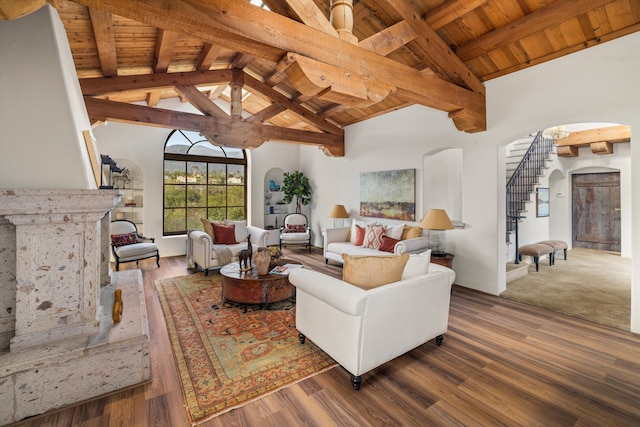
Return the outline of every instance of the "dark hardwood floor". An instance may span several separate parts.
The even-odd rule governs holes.
[[[206,422],[203,426],[497,426],[535,425],[548,426],[640,426],[640,336],[493,296],[454,286],[451,304],[449,330],[441,347],[429,342],[364,375],[362,390],[352,390],[347,372],[337,367],[284,389]],[[19,426],[189,426],[163,317],[154,284],[156,279],[192,274],[185,266],[184,257],[162,258],[158,269],[153,261],[139,263],[143,274],[149,320],[153,379],[151,383],[22,422]],[[341,276],[341,266],[326,265],[318,248],[311,254],[302,249],[285,249],[285,255],[301,261],[309,267],[337,277]],[[134,263],[122,268],[136,268]]]

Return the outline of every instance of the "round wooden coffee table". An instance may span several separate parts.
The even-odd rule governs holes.
[[[268,274],[264,275],[258,275],[255,266],[251,271],[241,272],[237,261],[224,266],[219,270],[223,277],[222,295],[225,300],[246,304],[267,304],[285,300],[295,295],[295,287],[290,284],[287,275]],[[284,260],[282,259],[278,261],[278,265],[291,264],[300,264],[299,262],[291,260]]]

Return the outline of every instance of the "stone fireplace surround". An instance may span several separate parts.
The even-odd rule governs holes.
[[[0,190],[0,402],[0,426],[148,381],[151,377],[149,354],[149,334],[141,274],[139,269],[110,274],[109,261],[109,233],[110,211],[120,202],[120,190]],[[115,288],[122,289],[125,310],[120,324],[113,324],[111,313]]]

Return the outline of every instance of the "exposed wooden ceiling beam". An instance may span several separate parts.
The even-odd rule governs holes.
[[[36,11],[46,4],[47,0],[23,0],[19,1],[11,0],[0,0],[0,20],[6,20],[17,19]]]
[[[304,24],[312,28],[314,28],[324,32],[337,38],[339,37],[338,33],[327,18],[312,0],[284,0],[287,4]]]
[[[596,142],[608,142],[613,143],[630,142],[631,138],[631,134],[630,127],[625,125],[619,125],[587,130],[572,132],[565,138],[555,140],[556,146],[574,146],[581,147],[588,146]]]
[[[274,103],[269,106],[245,119],[246,122],[251,123],[262,123],[276,116],[286,110],[286,108],[280,104]]]
[[[488,0],[466,0],[462,1],[458,0],[448,0],[439,6],[433,9],[423,17],[427,24],[435,30],[439,29],[486,3]]]
[[[242,70],[243,69],[255,59],[253,56],[245,54],[240,53],[235,57],[230,66],[231,67],[229,68]]]
[[[220,119],[230,119],[230,116],[205,95],[198,90],[196,86],[190,86],[176,85],[174,88],[177,93],[197,109],[203,113]]]
[[[457,56],[463,61],[467,61],[509,44],[514,43],[560,22],[567,21],[585,13],[595,8],[601,7],[616,0],[563,0],[551,4],[525,16],[509,24],[496,29],[461,46],[456,49]]]
[[[260,125],[209,116],[181,112],[138,105],[117,102],[89,97],[84,97],[89,116],[92,122],[98,122],[111,121],[176,129],[181,129],[209,133],[218,144],[225,146],[243,148],[254,148],[266,141],[279,141],[318,146],[331,155],[338,156],[344,156],[344,137],[326,133],[304,131],[273,126]]]
[[[485,90],[484,86],[480,81],[440,37],[418,14],[413,6],[407,0],[371,0],[391,16],[396,14],[408,23],[418,35],[415,41],[421,49],[423,55],[420,55],[430,69],[440,76],[484,96]]]
[[[167,31],[161,28],[158,30],[155,54],[155,58],[154,71],[157,73],[166,73],[171,62],[171,58],[175,49],[175,45],[179,35],[178,33],[171,31]]]
[[[452,115],[458,129],[470,132],[486,130],[485,96],[474,92],[356,46],[292,20],[246,3],[233,0],[210,0],[205,4],[196,0],[174,0],[170,2],[158,2],[150,0],[113,0],[106,2],[99,0],[77,0],[80,4],[98,8],[168,30],[184,32],[210,43],[229,47],[276,63],[287,52],[295,52],[321,62],[389,84],[396,84],[411,101],[450,113],[464,110],[465,121],[456,120],[461,114]]]
[[[98,78],[81,79],[80,83],[83,95],[88,95],[95,96],[132,90],[156,89],[171,88],[177,85],[209,85],[226,84],[230,82],[232,78],[232,70],[228,69],[221,70],[201,71],[178,73],[168,73],[141,75],[122,76],[107,78],[98,77]]]
[[[221,50],[220,46],[215,46],[210,43],[205,43],[200,53],[200,55],[196,63],[195,68],[196,71],[208,71],[215,61],[219,54]]]
[[[417,32],[405,21],[403,20],[359,42],[358,45],[363,48],[380,55],[385,56],[412,41],[418,36]]]
[[[117,60],[115,38],[113,26],[112,14],[95,9],[89,7],[89,12],[99,58],[103,75],[108,77],[117,75]]]
[[[344,135],[344,131],[339,127],[325,120],[300,104],[293,101],[264,83],[245,73],[244,82],[248,87],[257,91],[272,100],[299,115],[302,119],[324,131],[337,135]]]

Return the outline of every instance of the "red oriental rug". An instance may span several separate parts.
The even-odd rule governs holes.
[[[182,386],[186,407],[191,420],[194,425],[255,400],[265,395],[336,366],[335,362],[311,342],[300,345],[295,324],[295,301],[289,300],[272,304],[265,309],[258,305],[244,305],[222,301],[222,276],[215,271],[205,277],[203,273],[156,281],[156,286],[166,321],[170,339]]]

